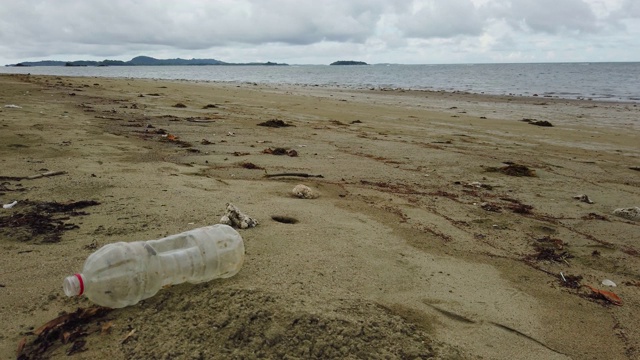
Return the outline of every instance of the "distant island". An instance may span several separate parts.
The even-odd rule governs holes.
[[[366,62],[349,60],[348,61],[342,60],[341,61],[337,61],[330,64],[331,65],[368,65]]]
[[[23,62],[15,64],[5,65],[8,66],[22,67],[35,66],[68,66],[72,67],[95,66],[164,66],[191,65],[195,66],[212,65],[250,65],[273,66],[286,66],[289,64],[271,62],[233,63],[229,63],[214,59],[182,59],[178,58],[174,59],[158,59],[147,56],[139,56],[127,61],[114,60],[92,61],[85,60],[69,61],[59,61],[47,60],[31,62]]]

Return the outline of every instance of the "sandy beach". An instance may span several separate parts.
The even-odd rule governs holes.
[[[614,209],[640,206],[640,106],[636,104],[536,97],[485,96],[477,94],[373,89],[369,90],[226,83],[13,75],[1,75],[0,80],[0,204],[18,203],[0,211],[0,358],[159,359],[638,359],[640,350],[640,221],[613,215]],[[245,265],[237,276],[204,284],[176,284],[135,306],[114,310],[98,309],[86,298],[67,298],[61,289],[64,277],[80,271],[86,258],[100,246],[119,241],[150,240],[219,222],[228,202],[259,221],[258,227],[239,230],[246,247]],[[315,199],[299,199],[290,192],[301,183],[319,194]],[[259,126],[270,120],[280,120],[285,127]],[[49,326],[41,325],[66,314],[76,314]],[[613,281],[617,287],[602,286],[603,279]],[[554,126],[535,126],[537,121],[547,121]],[[295,219],[293,224],[272,219]]]

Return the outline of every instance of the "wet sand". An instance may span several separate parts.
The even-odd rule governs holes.
[[[0,79],[0,203],[19,202],[11,209],[0,209],[0,316],[5,325],[0,336],[0,357],[12,358],[22,340],[24,358],[63,357],[94,359],[159,358],[291,358],[592,359],[634,359],[640,354],[640,222],[611,215],[614,208],[640,206],[640,162],[640,108],[636,104],[475,95],[461,93],[333,89],[329,88],[121,79],[4,75]],[[87,256],[100,246],[113,242],[153,239],[218,222],[229,201],[261,223],[255,228],[239,230],[246,243],[246,264],[236,277],[198,285],[184,284],[168,288],[138,305],[79,320],[78,326],[44,340],[36,330],[49,320],[93,305],[84,298],[66,298],[60,285],[65,276],[80,271]],[[39,235],[15,218],[48,214],[49,225]],[[315,199],[299,199],[290,194],[296,184],[306,184],[321,195]],[[581,285],[612,291],[623,301],[621,306]],[[294,149],[298,156],[265,154],[267,148]],[[510,176],[500,169],[513,169],[529,169],[534,176]],[[275,118],[293,126],[278,128],[256,125]],[[72,212],[59,205],[95,200]],[[273,221],[272,215],[296,218],[295,225]],[[323,177],[267,176],[280,173],[301,173]],[[532,126],[534,120],[548,120],[554,127]],[[65,173],[31,179],[26,177],[51,171]],[[603,279],[615,281],[617,288],[600,285]],[[573,198],[586,193],[593,204]],[[58,203],[55,212],[44,203]]]

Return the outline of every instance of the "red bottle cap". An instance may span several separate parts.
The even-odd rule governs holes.
[[[80,292],[79,290],[78,296],[83,294],[84,290],[84,284],[82,276],[79,274],[77,273],[73,275],[75,275],[79,282],[80,288]]]

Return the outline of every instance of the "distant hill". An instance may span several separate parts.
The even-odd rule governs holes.
[[[138,56],[128,61],[113,60],[93,61],[82,60],[72,61],[59,61],[47,60],[31,62],[23,62],[6,66],[94,66],[163,66],[192,65],[196,66],[209,65],[255,65],[276,66],[287,65],[287,64],[271,62],[262,63],[258,62],[252,63],[229,63],[214,59],[183,59],[179,58],[173,59],[158,59],[147,56]]]
[[[331,65],[368,65],[366,62],[349,60],[348,61],[342,60],[341,61],[337,61],[330,64]]]
[[[144,56],[138,56],[125,63],[127,65],[160,66],[161,65],[223,65],[227,63],[214,59],[189,59],[191,60],[177,58],[175,59],[156,59],[152,57]]]

